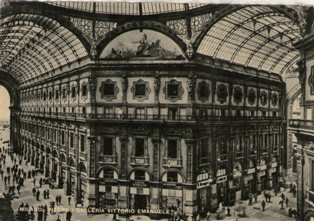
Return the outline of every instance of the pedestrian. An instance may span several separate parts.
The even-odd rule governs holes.
[[[20,185],[18,183],[17,188],[18,194],[20,194]]]
[[[291,217],[292,217],[292,208],[290,207],[288,211],[288,216]]]
[[[36,188],[34,187],[33,187],[32,191],[33,193],[34,198],[35,196],[36,192]]]
[[[286,202],[286,207],[288,207],[289,201],[288,197],[286,197],[285,204]]]
[[[284,209],[284,200],[280,200],[279,205],[280,203],[281,207],[280,209]]]
[[[56,203],[52,202],[50,204],[50,214],[54,214],[54,210],[55,204]]]
[[[66,214],[66,221],[71,221],[72,214],[71,209],[69,209]]]
[[[48,220],[47,219],[48,211],[47,205],[44,205],[43,209],[44,211],[44,221]]]
[[[42,183],[43,181],[41,177],[39,181],[40,188],[42,188]]]
[[[265,208],[266,204],[264,200],[262,202],[262,208],[264,212],[265,210]]]
[[[231,216],[230,211],[230,207],[228,205],[227,210],[227,216]]]
[[[55,198],[56,204],[57,205],[59,205],[59,196],[58,194]]]
[[[272,197],[270,193],[269,194],[268,199],[269,197],[269,202],[271,202],[271,197]]]
[[[44,190],[43,193],[44,199],[46,199],[46,190]]]
[[[281,195],[282,200],[284,201],[285,200],[285,196],[283,192]]]
[[[210,215],[211,217],[209,210],[206,215],[206,221],[210,221]],[[184,218],[185,218],[185,217],[184,216]]]
[[[36,196],[36,200],[39,201],[40,193],[39,189],[38,191],[37,189]]]
[[[68,204],[70,207],[71,203],[71,196],[69,196],[68,199]]]
[[[257,203],[258,194],[257,196],[256,192],[254,195],[255,203]]]
[[[46,192],[47,199],[49,199],[49,193],[50,195],[49,190],[50,189],[47,189]]]
[[[36,178],[34,178],[33,181],[34,186],[36,186]]]

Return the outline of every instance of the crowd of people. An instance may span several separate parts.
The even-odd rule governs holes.
[[[30,180],[32,179],[31,183],[33,183],[33,188],[31,189],[33,196],[36,200],[41,202],[43,195],[43,199],[51,199],[49,188],[43,188],[43,186],[47,180],[42,178],[36,178],[39,172],[30,167],[27,166],[28,162],[23,161],[23,157],[9,151],[10,150],[6,148],[2,147],[0,150],[0,174],[1,180],[4,185],[2,190],[4,197],[8,197],[11,199],[19,198],[21,195],[21,190],[27,190],[28,187],[23,186],[26,179]],[[34,205],[30,205],[30,202],[22,202],[18,207],[16,213],[16,220],[29,220],[46,221],[49,214],[52,215],[56,214],[56,205],[62,205],[62,195],[56,195],[48,204],[38,205],[34,203]],[[72,215],[71,209],[66,209],[66,215],[65,217],[66,221],[71,221]],[[71,203],[71,197],[69,195],[68,200],[69,207]],[[60,217],[60,215],[55,219],[58,221],[63,221]]]

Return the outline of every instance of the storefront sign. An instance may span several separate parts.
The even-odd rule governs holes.
[[[226,174],[226,170],[224,169],[219,169],[216,174],[217,177],[222,176]]]
[[[106,186],[104,185],[100,185],[99,188],[99,192],[106,192]],[[111,186],[111,192],[114,193],[118,193],[118,187],[116,186]]]
[[[255,168],[251,168],[247,170],[247,174],[250,174],[255,173]]]
[[[273,163],[272,162],[271,167],[277,167],[277,162]]]
[[[149,195],[149,188],[134,187],[131,187],[130,190],[130,194],[138,194],[145,195]]]
[[[243,176],[242,175],[242,173],[238,171],[236,172],[234,172],[233,177],[236,178]]]
[[[220,176],[222,177],[217,177],[217,183],[221,183],[227,181],[227,176]]]
[[[197,182],[197,189],[203,188],[209,186],[212,181],[212,179],[209,179],[205,180]]]

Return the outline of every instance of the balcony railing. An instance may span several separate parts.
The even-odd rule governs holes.
[[[148,165],[149,163],[149,157],[147,156],[140,156],[142,157],[138,156],[131,156],[131,160],[130,163],[134,165]]]
[[[313,203],[314,203],[314,192],[309,190],[307,191],[308,193],[308,200]]]
[[[181,167],[182,165],[182,159],[176,159],[168,158],[164,158],[163,161],[163,166],[166,167]]]
[[[99,158],[99,162],[108,163],[117,163],[117,156],[113,155],[100,155]]]
[[[314,122],[313,120],[309,120],[295,119],[291,119],[293,120],[289,120],[289,126],[295,128],[300,128],[298,127],[307,128],[314,129]]]
[[[189,115],[166,115],[144,114],[127,114],[105,113],[79,113],[57,112],[52,112],[54,113],[48,112],[45,113],[41,112],[26,112],[25,111],[21,112],[21,116],[29,116],[49,118],[54,118],[66,120],[67,119],[71,120],[80,119],[89,119],[112,120],[128,120],[151,121],[153,120],[158,121],[176,121],[174,122],[183,121],[219,121],[224,120],[228,121],[258,120],[284,120],[284,117],[277,117],[245,116],[211,116],[193,115],[195,116]]]

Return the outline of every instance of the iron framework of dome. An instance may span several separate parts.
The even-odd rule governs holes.
[[[31,82],[35,80],[42,80],[54,76],[62,70],[70,70],[80,65],[94,62],[103,49],[110,36],[125,23],[152,21],[156,22],[154,29],[164,30],[165,33],[171,33],[185,52],[189,62],[193,62],[193,58],[202,57],[224,61],[259,71],[281,74],[299,58],[298,53],[293,46],[293,42],[301,38],[298,22],[298,16],[293,9],[282,6],[263,6],[259,5],[251,6],[169,3],[144,3],[92,2],[1,2],[0,43],[0,67],[2,71],[10,74],[21,83]]]

